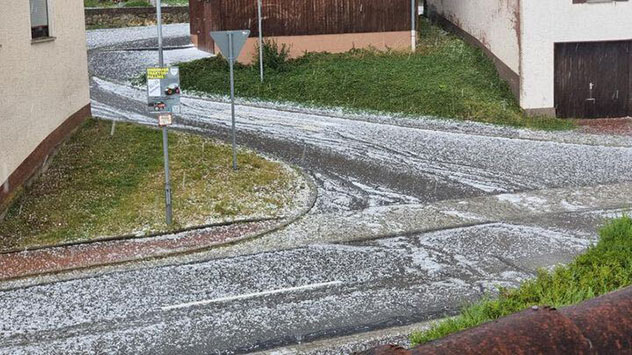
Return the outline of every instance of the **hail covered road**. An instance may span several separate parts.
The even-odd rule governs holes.
[[[240,144],[301,167],[314,178],[318,191],[317,203],[308,215],[281,231],[246,243],[190,256],[134,265],[119,266],[51,278],[0,285],[0,353],[230,353],[269,349],[288,344],[417,322],[453,314],[463,303],[495,290],[497,285],[514,286],[533,275],[537,269],[569,261],[597,239],[596,229],[605,218],[619,215],[630,205],[626,197],[632,192],[631,141],[625,137],[589,136],[576,133],[545,133],[429,119],[412,120],[242,101],[237,108]],[[93,114],[101,118],[153,124],[153,119],[146,114],[145,93],[124,83],[157,60],[151,50],[155,28],[144,28],[90,31],[88,38]],[[177,128],[226,140],[230,123],[230,106],[224,102],[187,95],[177,121]],[[167,61],[176,62],[206,56],[187,45],[188,25],[166,26]]]

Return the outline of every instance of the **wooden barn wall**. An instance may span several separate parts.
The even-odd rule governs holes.
[[[284,36],[374,32],[407,31],[411,30],[411,0],[263,0],[264,36]],[[253,37],[258,36],[257,19],[257,0],[191,0],[191,33],[205,33],[204,37],[208,37],[208,31],[250,29]]]
[[[197,35],[197,44],[198,48],[211,52],[213,52],[214,44],[209,34],[210,32],[209,21],[205,17],[205,13],[206,11],[205,6],[207,2],[204,0],[190,0],[189,4],[190,20],[190,29],[191,35]]]

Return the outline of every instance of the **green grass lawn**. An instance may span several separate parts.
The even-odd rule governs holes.
[[[276,101],[286,101],[317,106],[334,106],[357,110],[371,110],[417,116],[427,115],[544,129],[567,129],[573,126],[569,121],[550,118],[527,118],[521,111],[507,84],[500,79],[491,61],[479,50],[468,45],[461,39],[445,32],[425,21],[421,21],[421,39],[418,51],[414,54],[407,52],[381,52],[373,50],[355,50],[341,54],[307,54],[301,58],[284,63],[274,53],[264,56],[266,63],[272,63],[266,70],[265,84],[260,83],[258,65],[250,66],[238,65],[236,71],[236,94],[242,97]],[[224,95],[229,92],[227,62],[219,56],[181,64],[182,84],[185,89]]]
[[[84,0],[84,7],[88,8],[89,7],[115,7],[118,5],[115,3],[110,1],[92,0]]]
[[[552,271],[540,271],[537,278],[526,282],[516,289],[502,289],[498,298],[484,300],[467,307],[456,317],[439,323],[428,330],[410,335],[413,346],[427,342],[505,316],[518,312],[535,305],[546,305],[558,307],[574,304],[618,289],[632,284],[632,218],[624,217],[608,223],[600,232],[600,239],[598,243],[567,266],[560,266]]]
[[[9,208],[6,218],[0,222],[0,250],[26,247],[141,232],[146,233],[163,231],[256,214],[271,216],[290,202],[295,182],[295,173],[277,163],[266,160],[251,152],[240,152],[238,157],[240,169],[237,173],[232,170],[232,154],[229,146],[195,135],[170,132],[170,155],[172,174],[174,225],[169,228],[164,221],[164,181],[161,131],[131,124],[117,124],[115,136],[110,137],[111,122],[90,119],[61,147],[47,171],[31,187],[24,190]]]

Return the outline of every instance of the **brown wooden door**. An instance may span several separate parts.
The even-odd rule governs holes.
[[[631,100],[632,78],[631,72],[632,52],[632,41],[607,42],[559,43],[555,45],[555,104],[558,117],[570,118],[624,117],[629,115],[632,108]]]

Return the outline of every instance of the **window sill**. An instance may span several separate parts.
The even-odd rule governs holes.
[[[32,39],[31,42],[31,44],[37,44],[41,43],[52,42],[56,40],[56,37],[42,37],[40,38]]]

